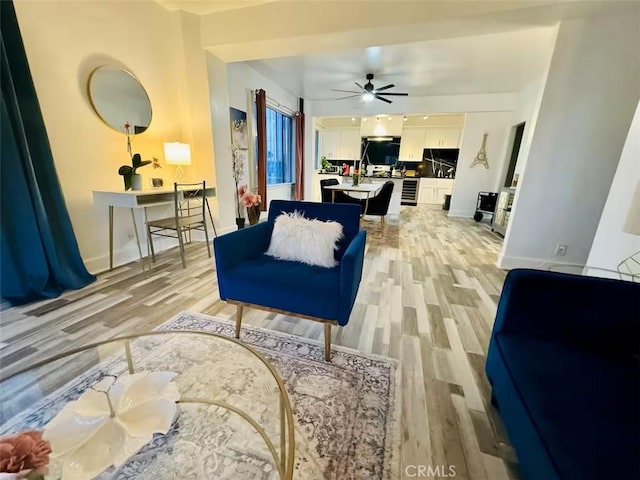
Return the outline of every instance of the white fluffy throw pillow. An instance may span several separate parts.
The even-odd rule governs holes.
[[[340,223],[333,221],[322,221],[315,219],[308,219],[298,211],[291,213],[283,213],[275,219],[270,245],[265,254],[280,260],[298,261],[306,264],[329,268],[334,267],[337,263],[334,258],[334,253],[338,248],[337,244],[343,237],[343,228]]]

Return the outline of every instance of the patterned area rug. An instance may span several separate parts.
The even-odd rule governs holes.
[[[305,338],[242,325],[241,339],[264,355],[276,369],[286,385],[293,410],[296,446],[294,478],[303,480],[328,479],[376,479],[393,480],[399,478],[400,408],[400,369],[397,360],[365,354],[338,346],[332,347],[332,363],[324,362],[324,345]],[[278,478],[264,443],[235,418],[215,407],[204,407],[205,411],[187,412],[186,405],[167,435],[158,435],[123,466],[105,472],[99,479],[218,478],[264,480]],[[274,398],[273,385],[247,366],[250,359],[238,358],[238,347],[228,342],[216,347],[214,356],[207,336],[186,342],[177,335],[170,341],[163,336],[138,340],[132,345],[138,370],[171,370],[172,365],[187,364],[192,365],[178,377],[179,390],[203,398],[214,388],[216,398],[245,409],[269,431],[278,431],[279,419],[265,399]],[[106,374],[121,374],[126,368],[123,355],[117,354],[95,366],[72,382],[34,404],[32,408],[0,427],[0,434],[33,428],[40,429],[66,404]],[[232,336],[235,328],[230,322],[200,314],[180,313],[157,329],[197,330]],[[196,445],[216,443],[216,456],[201,455]],[[186,430],[195,441],[183,442],[180,437]],[[175,475],[175,464],[194,468],[183,469]]]
[[[400,408],[401,407],[399,362],[389,358],[365,354],[339,346],[332,346],[332,362],[325,362],[323,344],[305,338],[243,325],[240,339],[254,347],[272,363],[285,383],[292,405],[296,427],[296,472],[293,477],[308,480],[315,478],[334,479],[398,479],[399,475]],[[188,329],[201,330],[233,336],[235,327],[229,322],[200,314],[182,313],[160,327],[166,329]]]

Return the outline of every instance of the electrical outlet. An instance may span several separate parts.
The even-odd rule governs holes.
[[[132,231],[130,231],[127,236],[129,240],[131,240],[135,238],[134,232]]]
[[[559,244],[557,244],[555,251],[555,256],[565,256],[567,251],[567,245]]]

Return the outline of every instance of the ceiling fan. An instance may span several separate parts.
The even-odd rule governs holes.
[[[331,90],[333,91],[353,94],[335,99],[340,100],[361,96],[364,102],[368,102],[374,99],[374,98],[387,103],[392,103],[392,101],[384,97],[389,96],[408,96],[408,93],[401,93],[383,92],[396,86],[393,83],[379,88],[375,88],[371,81],[373,80],[374,74],[370,73],[366,75],[367,83],[363,86],[359,83],[355,81],[355,86],[359,87],[360,91],[353,91],[334,89]]]

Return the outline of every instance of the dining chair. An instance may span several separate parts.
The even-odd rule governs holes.
[[[153,243],[153,235],[178,239],[182,265],[186,269],[185,251],[184,247],[186,234],[190,235],[192,230],[203,230],[209,258],[212,256],[205,214],[205,210],[207,206],[206,195],[206,181],[196,183],[174,183],[174,193],[173,197],[174,215],[170,217],[147,221],[147,233],[153,262],[155,262],[155,253]]]
[[[324,203],[332,203],[331,192],[324,187],[340,184],[338,180],[334,178],[329,179],[324,179],[320,180],[321,196],[321,201]]]
[[[324,179],[320,180],[321,194],[321,201],[324,203],[339,203],[356,204],[360,204],[359,199],[352,197],[341,191],[334,191],[324,188],[333,185],[338,185],[340,182],[336,179]]]
[[[377,194],[369,199],[368,204],[362,199],[361,203],[366,216],[381,216],[381,223],[384,224],[386,215],[387,215],[394,187],[394,181],[386,181]],[[364,210],[366,205],[366,211]]]

